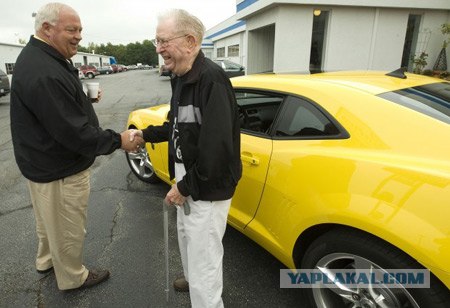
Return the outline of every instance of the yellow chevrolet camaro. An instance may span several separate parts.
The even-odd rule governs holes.
[[[307,289],[309,300],[318,307],[449,307],[450,301],[450,83],[437,79],[397,71],[392,73],[380,72],[345,72],[308,75],[250,75],[231,79],[240,111],[241,131],[241,157],[243,165],[243,174],[233,199],[228,219],[229,224],[256,242],[291,269],[318,269],[332,279],[336,269],[364,269],[386,271],[390,269],[430,269],[431,284],[429,288],[391,287],[369,284],[362,287],[348,288],[339,283]],[[137,154],[126,154],[131,169],[139,179],[152,183],[159,180],[170,183],[168,172],[167,143],[149,144]],[[167,120],[169,105],[161,105],[131,112],[127,127],[141,129],[151,125],[159,125]]]

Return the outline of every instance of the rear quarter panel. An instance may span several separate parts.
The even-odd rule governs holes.
[[[325,224],[333,224],[350,226],[372,234],[394,245],[431,270],[450,287],[450,159],[450,132],[449,125],[359,90],[349,91],[347,86],[330,84],[325,87],[313,82],[307,82],[295,85],[268,81],[257,85],[305,97],[326,109],[350,134],[350,138],[343,140],[299,140],[275,141],[263,198],[254,219],[243,232],[264,247],[289,267],[295,266],[292,257],[294,246],[299,236],[310,227]],[[378,92],[373,86],[369,91]]]

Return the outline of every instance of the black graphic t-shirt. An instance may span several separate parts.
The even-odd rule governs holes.
[[[176,77],[175,86],[173,90],[173,94],[171,100],[171,109],[173,113],[174,118],[171,139],[169,143],[169,149],[170,153],[174,158],[176,163],[182,163],[182,155],[179,141],[178,118],[178,112],[180,96],[181,90],[184,83],[184,79],[182,75],[182,77]]]

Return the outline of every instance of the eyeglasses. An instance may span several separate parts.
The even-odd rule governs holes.
[[[178,36],[167,39],[161,39],[155,38],[152,42],[155,47],[166,48],[169,44],[169,42],[175,39],[188,36],[187,34],[179,36]]]

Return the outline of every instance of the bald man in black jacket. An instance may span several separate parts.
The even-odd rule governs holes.
[[[90,180],[89,169],[98,155],[107,155],[120,148],[129,151],[136,150],[143,139],[136,139],[131,143],[128,130],[120,134],[108,129],[104,131],[100,126],[91,102],[84,92],[78,76],[78,71],[72,64],[70,58],[76,54],[82,28],[79,16],[71,7],[58,3],[51,3],[42,7],[37,14],[35,24],[36,34],[30,40],[17,59],[12,81],[11,102],[11,130],[15,157],[20,170],[27,179],[36,221],[36,228],[39,241],[36,265],[37,272],[43,273],[54,269],[59,289],[63,290],[96,285],[109,277],[109,271],[105,270],[86,269],[82,262],[82,256],[85,234],[87,207],[90,189]]]

